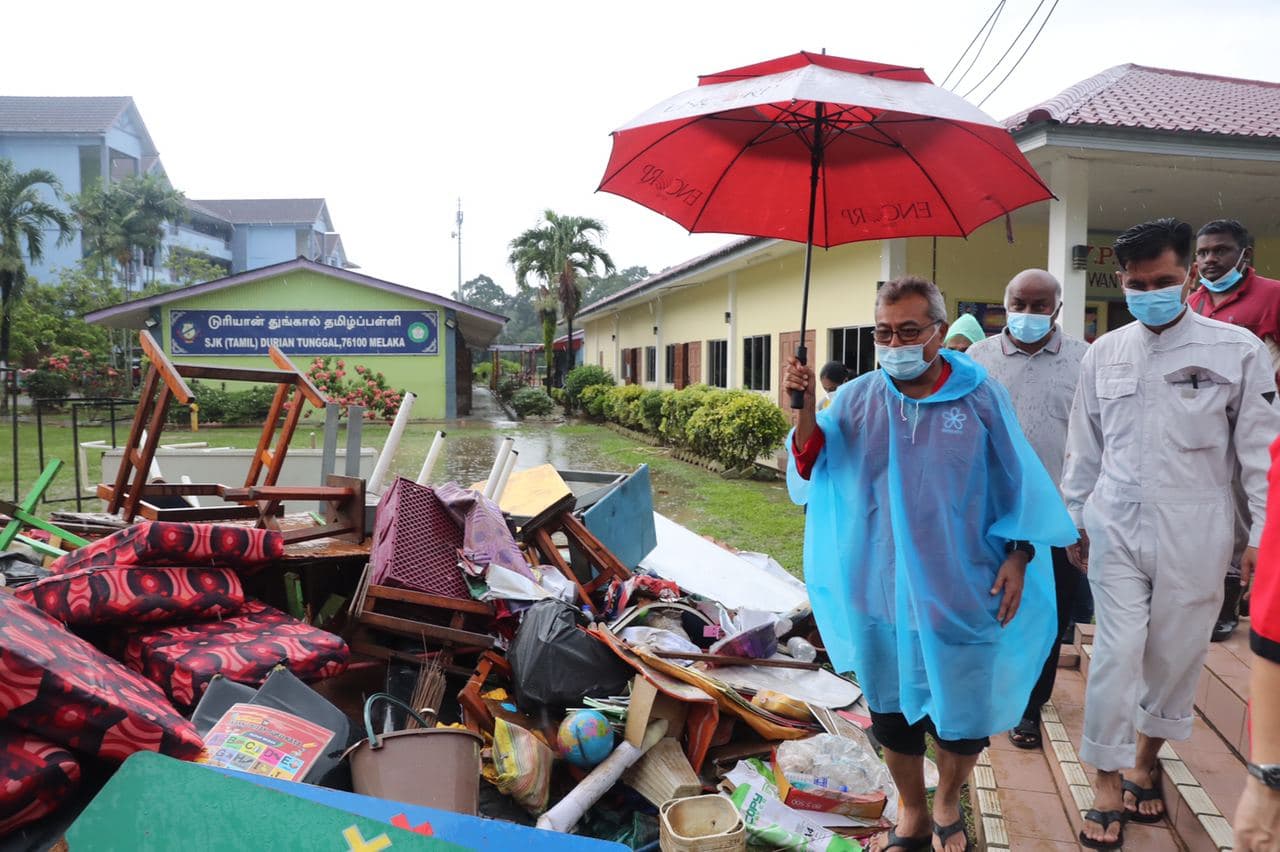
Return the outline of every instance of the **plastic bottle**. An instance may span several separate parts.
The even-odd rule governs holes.
[[[813,662],[817,656],[816,648],[810,643],[801,637],[793,637],[787,641],[785,646],[788,654],[798,661],[809,663]]]

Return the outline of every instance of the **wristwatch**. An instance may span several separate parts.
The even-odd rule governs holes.
[[[1029,562],[1034,559],[1036,551],[1034,547],[1029,541],[1021,540],[1011,540],[1006,543],[1005,551],[1007,556],[1013,552],[1018,551],[1025,553]]]
[[[1247,767],[1249,773],[1267,787],[1272,790],[1280,791],[1280,764],[1267,764],[1261,765],[1248,762]]]

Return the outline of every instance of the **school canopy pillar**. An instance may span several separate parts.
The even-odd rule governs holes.
[[[904,276],[907,271],[907,239],[887,239],[880,241],[880,281],[887,282]]]
[[[1084,338],[1086,297],[1086,269],[1084,264],[1073,264],[1073,246],[1087,246],[1089,192],[1087,160],[1060,155],[1051,162],[1048,172],[1048,183],[1056,198],[1050,201],[1047,268],[1063,285],[1062,325],[1066,332],[1079,338]]]

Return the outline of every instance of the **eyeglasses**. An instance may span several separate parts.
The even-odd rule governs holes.
[[[895,329],[888,326],[876,326],[873,332],[873,341],[878,344],[890,344],[896,334],[899,341],[904,344],[911,344],[917,341],[924,332],[939,325],[938,321],[926,326],[908,325],[901,326]]]

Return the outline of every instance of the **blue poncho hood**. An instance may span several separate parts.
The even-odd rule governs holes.
[[[817,419],[826,444],[807,482],[799,477],[792,459],[787,476],[794,501],[808,504],[805,538],[805,578],[823,640],[837,670],[856,673],[873,711],[903,713],[911,722],[930,715],[943,739],[981,738],[1017,724],[1053,641],[1057,621],[1049,547],[1074,543],[1076,533],[1057,490],[1020,430],[1006,391],[965,354],[942,350],[953,372],[939,391],[921,400],[908,399],[880,369],[844,385]],[[1012,539],[1033,541],[1038,553],[1028,568],[1019,613],[1007,627],[997,623],[1000,598],[989,593],[1005,556],[1005,544]]]

